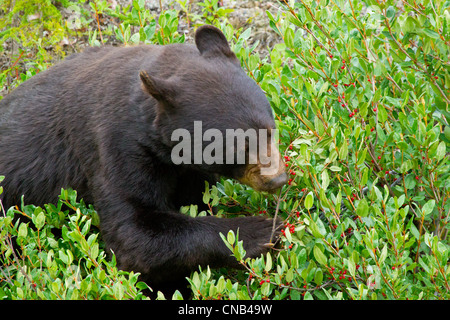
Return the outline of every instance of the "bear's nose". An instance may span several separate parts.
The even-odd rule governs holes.
[[[277,189],[281,187],[287,183],[288,181],[288,177],[286,173],[284,172],[281,173],[281,174],[270,180],[267,183],[268,188],[267,189],[275,191]]]

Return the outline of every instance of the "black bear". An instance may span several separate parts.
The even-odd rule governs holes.
[[[55,202],[62,188],[74,188],[86,203],[92,203],[99,213],[101,234],[107,246],[116,254],[119,268],[141,272],[143,280],[156,288],[188,275],[200,265],[213,267],[238,266],[218,234],[237,229],[249,257],[256,257],[270,248],[273,220],[260,217],[220,218],[213,216],[192,218],[178,212],[181,205],[201,204],[206,181],[213,185],[220,175],[234,178],[259,190],[273,191],[285,184],[287,179],[282,160],[270,134],[275,125],[270,105],[260,87],[246,75],[222,32],[213,26],[201,26],[195,33],[195,44],[175,44],[164,46],[103,47],[86,49],[83,53],[76,54],[29,79],[0,101],[0,174],[4,175],[2,200],[5,208],[19,203],[23,194],[27,203],[38,205]],[[213,163],[194,161],[174,164],[172,151],[179,141],[174,141],[172,133],[179,128],[191,133],[200,121],[204,133],[210,128],[224,134],[228,129],[267,130],[269,138],[262,140],[272,159],[270,163],[260,161],[250,162],[250,139],[246,139],[244,147],[232,149],[231,159],[244,152],[245,162],[217,161]],[[266,166],[273,166],[266,175],[260,173]],[[214,157],[225,155],[219,148],[215,150]],[[200,148],[208,147],[208,141],[202,141]],[[186,159],[187,154],[184,149],[179,155]],[[198,156],[192,151],[191,158]]]

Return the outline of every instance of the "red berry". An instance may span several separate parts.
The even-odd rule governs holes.
[[[377,110],[377,108],[374,108],[373,111],[376,112]]]
[[[378,158],[380,161],[382,157],[380,156],[378,156]]]

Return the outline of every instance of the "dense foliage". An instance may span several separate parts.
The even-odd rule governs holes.
[[[194,14],[189,1],[178,1],[181,10],[165,10],[154,16],[144,8],[144,0],[134,0],[131,6],[112,9],[106,1],[76,2],[41,0],[31,1],[17,0],[14,8],[3,5],[5,20],[0,20],[0,44],[20,47],[10,64],[0,75],[0,84],[9,90],[63,56],[61,41],[84,35],[91,46],[114,41],[129,45],[141,42],[163,44],[185,41],[185,35],[178,31],[179,18],[194,26],[205,23],[215,24],[223,30],[246,71],[265,91],[273,107],[280,136],[280,149],[284,155],[290,177],[289,183],[276,195],[259,193],[234,181],[224,180],[216,186],[206,186],[203,199],[222,216],[261,215],[282,217],[285,226],[278,248],[256,260],[247,259],[238,234],[222,235],[231,252],[244,267],[243,271],[203,269],[193,273],[189,279],[194,299],[450,299],[449,231],[450,211],[449,151],[450,147],[450,1],[349,1],[345,0],[289,1],[277,3],[278,9],[267,13],[271,27],[279,36],[279,42],[265,58],[257,53],[258,42],[248,45],[253,30],[236,30],[226,21],[229,10],[219,7],[217,0],[203,1],[199,14]],[[97,232],[90,230],[96,216],[93,208],[77,202],[75,191],[63,191],[58,204],[39,208],[30,205],[4,210],[0,219],[2,272],[0,276],[0,297],[5,298],[68,299],[143,298],[144,283],[138,284],[138,275],[117,271],[112,260],[107,259]],[[80,13],[74,21],[64,21],[58,9],[70,7]],[[181,210],[184,214],[201,215],[192,205]],[[110,24],[101,27],[101,19],[109,19]],[[38,11],[39,18],[26,19]],[[186,298],[177,292],[172,298]]]

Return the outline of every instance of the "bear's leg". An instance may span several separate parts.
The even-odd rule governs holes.
[[[120,201],[120,196],[100,202],[97,207],[100,217],[100,226],[103,237],[108,247],[115,253],[119,268],[142,273],[143,280],[148,282],[150,286],[163,284],[169,280],[182,279],[200,266],[223,267],[238,267],[239,265],[220,237],[219,232],[226,236],[229,230],[239,231],[239,239],[243,240],[244,248],[247,252],[247,257],[257,257],[272,247],[269,243],[272,231],[273,220],[257,217],[234,218],[228,219],[209,216],[205,217],[193,218],[186,216],[174,211],[159,211],[141,204]]]

